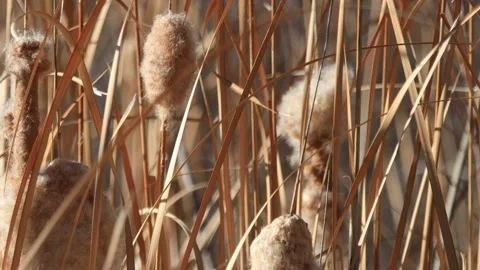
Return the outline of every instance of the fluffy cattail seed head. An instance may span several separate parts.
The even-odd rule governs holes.
[[[307,149],[322,149],[331,139],[333,122],[335,87],[335,64],[324,66],[318,86],[317,95],[314,102],[313,101],[318,79],[318,72],[314,72],[309,83],[309,106],[313,106],[313,110],[307,142]],[[298,142],[301,141],[301,131],[303,112],[302,107],[302,103],[304,95],[304,81],[303,80],[294,84],[283,96],[278,108],[279,116],[277,128],[277,133],[287,139],[287,143],[292,147],[299,146]],[[350,69],[344,73],[344,89],[346,89],[346,80],[347,76],[351,79],[353,75]],[[344,93],[343,98],[346,98]]]
[[[6,70],[20,79],[27,77],[27,80],[32,70],[36,60],[39,62],[38,66],[37,73],[45,71],[49,68],[49,62],[46,58],[50,41],[47,39],[42,53],[40,53],[41,45],[45,38],[43,34],[36,32],[28,32],[25,34],[21,34],[17,33],[11,41],[6,45],[5,52],[6,57],[5,62]]]
[[[333,229],[328,221],[333,214],[333,207],[331,199],[331,192],[327,190],[323,182],[328,157],[332,151],[330,143],[332,136],[336,86],[336,72],[335,65],[331,64],[324,67],[318,81],[318,72],[314,72],[309,83],[309,106],[308,115],[312,111],[309,133],[306,142],[306,151],[302,171],[307,181],[302,191],[302,216],[312,231],[316,231],[316,244],[314,248],[315,254],[322,252],[321,248],[323,238],[325,246],[329,246],[332,240],[331,236]],[[277,131],[279,135],[285,138],[287,142],[294,150],[290,160],[291,165],[298,165],[301,138],[305,81],[295,83],[283,97],[278,107],[279,115]],[[345,89],[353,76],[352,69],[343,68],[343,102],[346,97]],[[337,237],[337,245],[344,251],[346,246],[343,240]],[[320,221],[315,228],[315,218],[319,213]],[[327,223],[322,221],[326,213]]]
[[[196,43],[193,28],[187,19],[185,14],[175,14],[169,11],[156,17],[152,27],[151,32],[147,37],[144,47],[144,54],[141,66],[141,75],[144,81],[146,98],[150,102],[157,104],[157,114],[162,118],[167,116],[172,109],[179,106],[184,100],[190,87],[196,68]]]
[[[13,176],[22,175],[27,161],[37,135],[39,126],[38,103],[38,96],[37,89],[39,76],[34,76],[33,80],[30,80],[35,63],[38,62],[38,66],[35,74],[44,73],[49,67],[49,63],[47,55],[47,51],[51,44],[49,40],[45,40],[45,36],[37,32],[30,31],[25,33],[17,33],[13,35],[13,39],[9,42],[5,48],[5,68],[13,77],[15,84],[15,90],[12,114],[7,116],[4,121],[6,127],[11,127],[13,123],[19,122],[19,126],[15,138],[15,142],[12,146],[12,160],[11,167]]]
[[[80,179],[88,170],[88,166],[78,162],[66,159],[59,158],[52,161],[45,167],[41,169],[39,173],[40,177],[37,185],[45,189],[46,193],[51,194],[58,194],[65,197],[65,192],[70,190]]]
[[[276,218],[270,225],[266,226],[252,243],[250,249],[251,262],[252,270],[257,270],[261,269],[268,270],[273,270],[282,269],[286,270],[301,269],[313,269],[314,265],[312,250],[312,238],[306,223],[297,215],[287,215]]]

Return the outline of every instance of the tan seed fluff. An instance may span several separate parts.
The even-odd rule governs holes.
[[[171,111],[180,105],[184,100],[190,87],[196,68],[196,61],[195,42],[193,27],[187,19],[185,14],[176,14],[169,11],[166,14],[156,16],[150,34],[147,36],[144,47],[144,54],[141,66],[141,75],[144,82],[146,99],[150,102],[157,104],[156,110],[159,117],[164,118],[168,116]]]

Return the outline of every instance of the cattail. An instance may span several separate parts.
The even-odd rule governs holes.
[[[10,249],[7,258],[3,258],[6,240],[20,182],[20,178],[23,174],[25,166],[37,135],[39,126],[37,84],[38,86],[38,74],[48,69],[49,63],[45,56],[48,49],[48,40],[42,54],[40,50],[44,37],[41,33],[29,32],[22,35],[18,34],[10,41],[5,48],[5,70],[10,73],[15,87],[14,100],[9,102],[10,106],[4,109],[4,131],[10,144],[14,135],[15,135],[15,140],[12,151],[11,164],[9,171],[10,178],[5,182],[3,195],[0,201],[0,239],[0,262],[7,260],[7,266],[10,262],[13,255],[13,249]],[[38,66],[36,74],[32,74],[34,65],[38,60]],[[17,121],[20,123],[16,134],[14,132],[14,125]],[[31,81],[29,95],[27,96],[29,81]],[[24,101],[26,105],[22,108]],[[17,222],[20,215],[17,215]],[[18,209],[20,214],[22,209]]]
[[[322,70],[321,77],[318,86],[317,94],[314,103],[313,100],[317,85],[318,76],[318,72],[313,72],[309,86],[309,106],[313,106],[313,113],[311,119],[310,128],[307,140],[307,150],[315,149],[316,150],[326,147],[331,140],[332,134],[335,88],[335,65],[326,65]],[[277,128],[278,134],[286,139],[287,143],[292,147],[299,146],[299,141],[301,141],[301,132],[303,112],[302,107],[302,103],[304,95],[304,81],[299,81],[292,86],[283,96],[278,108],[279,116]],[[348,76],[352,78],[352,70],[347,70]],[[342,95],[345,100],[345,93]],[[296,162],[299,161],[297,156]],[[310,107],[308,113],[310,113]]]
[[[7,130],[12,128],[12,124],[19,120],[19,126],[15,138],[12,151],[12,176],[16,176],[23,175],[23,171],[29,155],[33,147],[39,127],[38,102],[38,95],[37,91],[39,74],[45,72],[49,67],[49,62],[46,57],[49,45],[49,41],[47,40],[42,53],[41,50],[41,45],[45,38],[42,34],[34,32],[30,32],[25,34],[16,36],[7,45],[5,49],[6,58],[5,65],[6,69],[12,76],[15,86],[14,102],[12,112],[12,117],[7,117],[6,122]],[[32,73],[34,65],[38,60],[38,67],[35,74]],[[27,93],[29,81],[31,81],[29,96],[27,97]],[[30,80],[31,75],[35,76]],[[22,108],[25,101],[25,106]]]
[[[6,246],[6,241],[15,204],[25,166],[37,135],[40,123],[38,108],[38,74],[48,69],[48,62],[45,56],[40,51],[44,36],[38,33],[30,32],[23,35],[16,36],[6,47],[6,69],[12,76],[15,83],[15,92],[12,109],[7,109],[4,114],[5,129],[9,136],[15,136],[12,152],[12,165],[5,183],[0,201],[0,263],[6,262],[9,267],[15,250],[10,244],[7,258],[3,258]],[[65,198],[89,168],[78,162],[61,159],[56,159],[46,167],[42,169],[37,180],[32,205],[32,209],[27,226],[22,253],[25,253]],[[73,227],[75,216],[80,202],[79,198],[71,206],[54,228],[27,269],[56,269],[61,265],[63,254],[67,247],[68,238]],[[88,264],[89,250],[93,208],[93,191],[84,207],[65,263],[67,269],[84,269]],[[111,236],[115,222],[115,213],[109,205],[105,204],[102,208],[102,215],[101,236]],[[109,237],[101,237],[98,253],[99,258],[105,258],[109,243]],[[115,266],[119,267],[123,258],[123,251],[124,247],[122,242],[115,260]],[[17,224],[22,212],[23,202],[21,202],[15,222]],[[19,121],[18,133],[13,134],[13,124]],[[34,61],[38,61],[37,73],[33,73]],[[13,238],[11,243],[15,243],[17,225],[15,224]],[[48,51],[50,43],[47,39],[44,51]],[[31,84],[30,91],[27,93],[29,83]],[[103,260],[98,260],[100,268]],[[23,102],[25,106],[22,110]]]
[[[314,177],[314,181],[322,181],[326,163],[331,150],[330,142],[332,138],[333,119],[335,91],[335,65],[326,65],[322,70],[321,76],[318,82],[318,88],[315,100],[314,95],[317,88],[318,73],[314,72],[309,83],[309,106],[313,106],[309,132],[307,139],[304,168],[304,174]],[[304,82],[301,81],[294,84],[283,97],[278,107],[279,116],[277,128],[278,134],[287,140],[286,141],[293,149],[293,153],[290,157],[290,163],[296,166],[299,160],[303,111],[302,108],[302,102],[304,95]],[[347,75],[351,81],[352,74],[352,70],[346,70],[344,86],[347,84]],[[345,93],[341,96],[345,99]],[[310,113],[310,107],[308,113]]]
[[[333,194],[328,190],[323,182],[328,158],[331,152],[331,146],[334,111],[335,87],[335,65],[328,65],[323,68],[318,85],[317,95],[314,101],[314,95],[317,87],[318,73],[314,72],[309,83],[309,106],[313,106],[309,132],[306,142],[306,149],[302,169],[305,181],[302,193],[302,206],[301,213],[315,237],[314,253],[319,254],[323,252],[322,248],[328,248],[332,240],[331,235],[334,229],[331,223],[333,211],[332,198]],[[293,85],[289,91],[284,95],[278,107],[279,117],[277,130],[279,135],[285,138],[287,143],[293,148],[293,153],[290,157],[291,165],[297,165],[299,160],[303,111],[302,104],[304,93],[304,80]],[[343,239],[346,234],[343,228],[336,242],[343,251],[347,250],[347,240]],[[346,96],[345,92],[347,81],[351,81],[352,73],[351,69],[344,69],[343,96],[344,101]],[[319,218],[316,226],[317,214]],[[339,205],[342,205],[339,198]],[[321,261],[319,263],[326,263]]]
[[[187,19],[185,14],[175,14],[169,11],[156,17],[150,33],[147,37],[144,47],[144,54],[141,66],[141,74],[144,82],[147,101],[157,104],[156,109],[157,113],[161,119],[168,117],[169,113],[174,109],[183,103],[191,84],[196,68],[196,43],[193,28]]]
[[[150,34],[147,36],[144,47],[144,54],[141,66],[141,74],[145,88],[145,96],[150,103],[155,104],[156,113],[161,122],[161,145],[158,157],[158,171],[157,173],[158,181],[155,186],[154,196],[157,197],[161,194],[161,184],[165,171],[167,129],[174,127],[168,121],[170,114],[180,107],[184,101],[191,86],[196,69],[196,41],[193,28],[184,13],[180,14],[175,14],[168,10],[165,14],[156,16]],[[151,202],[151,197],[148,187],[144,186],[144,191],[145,201],[148,206]]]
[[[88,266],[90,247],[90,240],[92,220],[94,191],[90,190],[79,220],[70,246],[66,247],[73,227],[77,210],[80,204],[80,197],[73,202],[46,239],[32,261],[28,264],[28,269],[57,269],[63,262],[64,251],[69,250],[65,262],[66,269],[84,269]],[[40,171],[32,205],[32,209],[24,242],[24,251],[28,251],[29,247],[35,240],[70,191],[89,169],[83,164],[74,161],[62,159],[56,159]],[[0,262],[3,262],[3,257],[10,220],[14,207],[19,185],[12,181],[7,181],[4,194],[0,202],[0,245]],[[98,257],[98,264],[96,268],[100,268],[106,257],[112,232],[116,221],[116,215],[113,208],[106,201],[102,206],[102,217],[100,231],[102,236],[99,240]],[[116,250],[113,265],[116,269],[120,268],[125,252],[125,243],[121,240]],[[10,265],[14,250],[10,247],[6,265]],[[22,209],[18,209],[21,214]]]
[[[255,238],[250,247],[251,267],[252,270],[266,270],[270,269],[273,270],[282,269],[287,270],[300,269],[313,269],[312,237],[306,223],[298,215],[287,215],[276,218],[269,225],[262,229],[261,233]]]
[[[70,191],[89,169],[86,165],[74,161],[63,159],[57,159],[41,170],[35,193],[30,221],[30,232],[32,237],[25,242],[32,242],[41,231]],[[53,269],[60,266],[74,222],[77,210],[80,204],[80,197],[74,201],[54,228],[36,255],[33,264],[43,269]],[[94,192],[92,188],[89,193],[76,228],[71,244],[68,248],[68,254],[65,264],[66,269],[85,269],[88,264],[90,254],[90,243],[93,208],[93,200]],[[97,256],[97,268],[101,267],[106,257],[116,219],[114,210],[105,199],[102,205],[102,216],[100,230],[99,246]],[[114,262],[115,269],[120,268],[125,252],[124,241],[119,241],[120,245],[117,250]]]

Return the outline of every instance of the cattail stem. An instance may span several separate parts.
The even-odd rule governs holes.
[[[167,125],[167,121],[166,119],[162,119],[161,124],[161,129],[160,146],[157,167],[157,179],[155,187],[155,199],[159,197],[163,189],[163,184],[165,172],[166,164],[166,149]]]

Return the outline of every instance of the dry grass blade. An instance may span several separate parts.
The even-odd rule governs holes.
[[[400,144],[403,140],[403,136],[409,125],[413,116],[419,105],[430,82],[443,55],[447,48],[449,43],[449,39],[447,39],[442,45],[439,49],[437,55],[431,68],[419,93],[418,92],[418,97],[412,107],[409,117],[406,122],[400,138],[392,154],[389,162],[384,176],[381,182],[374,201],[365,224],[359,240],[357,245],[361,246],[365,240],[365,237],[375,210],[379,199],[381,195],[389,172],[392,166],[399,149]]]
[[[334,123],[332,133],[332,137],[334,138],[332,148],[332,169],[331,173],[333,198],[332,203],[332,224],[336,224],[337,222],[338,187],[338,181],[335,180],[339,178],[340,152],[340,141],[339,139],[342,132],[342,127],[343,101],[342,94],[343,96],[344,61],[343,48],[344,44],[344,31],[345,9],[345,0],[339,0],[339,9],[337,35],[336,53],[335,74],[335,82],[334,111]],[[334,269],[337,262],[337,249],[334,248],[333,255]],[[336,247],[337,237],[334,237],[331,244],[334,247]],[[343,242],[342,246],[346,246]]]
[[[160,203],[158,207],[159,214],[157,215],[152,235],[152,240],[148,254],[147,261],[147,268],[150,268],[156,255],[156,251],[158,247],[158,243],[163,225],[163,220],[165,213],[166,205],[170,190],[170,184],[173,179],[175,170],[176,161],[178,154],[189,111],[191,106],[197,85],[207,57],[205,56],[199,69],[198,74],[193,85],[181,123],[177,137],[171,157],[171,161],[169,165],[165,179],[164,187],[165,187],[159,199]],[[218,31],[220,25],[225,18],[227,13],[234,1],[229,1],[226,5],[224,12],[214,33]],[[186,267],[188,261],[189,251],[182,262],[182,267]],[[214,40],[212,38],[207,50],[210,50]],[[192,234],[195,235],[194,230],[192,230]],[[190,245],[190,252],[193,245]]]
[[[448,219],[445,209],[445,206],[439,182],[434,155],[433,155],[431,147],[430,139],[423,114],[420,108],[415,109],[415,118],[421,141],[423,151],[426,158],[426,162],[429,174],[430,185],[432,189],[433,200],[440,225],[447,255],[449,266],[452,269],[458,269],[458,264],[455,249]],[[387,0],[387,5],[390,11],[393,26],[395,35],[398,42],[404,43],[403,36],[399,22],[395,12],[395,7],[392,0]],[[404,71],[407,77],[411,74],[411,67],[409,61],[406,56],[407,52],[405,46],[399,46]],[[414,86],[410,84],[409,91],[411,100],[417,104],[420,102],[418,95]],[[446,42],[441,43],[448,43],[450,37],[446,36]],[[456,26],[455,23],[452,27],[451,33]]]
[[[112,233],[111,241],[109,245],[108,251],[103,267],[104,270],[112,269],[113,262],[116,250],[118,248],[119,242],[121,239],[121,235],[123,231],[124,226],[128,216],[128,212],[129,212],[131,207],[125,206],[122,210],[120,214],[117,218],[114,229]]]
[[[140,121],[140,142],[142,158],[142,171],[143,175],[144,195],[144,200],[147,206],[148,204],[148,197],[146,193],[148,190],[147,186],[148,180],[148,160],[147,156],[146,133],[146,129],[145,120],[143,117],[144,105],[143,94],[144,96],[143,85],[141,79],[141,74],[140,70],[141,62],[141,38],[139,17],[138,6],[138,1],[134,0],[132,4],[133,8],[132,12],[135,17],[135,58],[137,66],[138,67],[136,71],[137,78],[136,82],[137,88],[138,108],[138,112],[141,118]],[[146,247],[145,242],[142,237],[139,241],[140,251],[140,256],[144,265],[146,258]],[[138,215],[138,208],[134,209],[136,217],[136,222],[137,230],[140,230],[140,218]],[[131,190],[135,190],[134,186],[133,176],[132,179],[128,181],[130,186]],[[152,230],[149,226],[148,233]],[[148,239],[148,235],[146,238]]]
[[[421,70],[430,60],[444,42],[453,36],[456,30],[457,30],[467,22],[474,14],[480,10],[480,6],[465,16],[465,17],[460,24],[446,35],[442,41],[426,54],[424,58],[417,64],[416,68],[412,71],[410,76],[408,77],[392,102],[390,107],[380,127],[367,152],[354,181],[345,202],[344,209],[339,217],[334,234],[334,238],[338,234],[341,224],[345,218],[346,212],[352,201],[361,183],[361,180],[365,177],[368,168],[371,163],[378,148],[383,140],[390,125],[394,117],[400,106],[401,102],[409,88],[410,87]]]
[[[187,225],[179,218],[173,214],[169,212],[167,212],[164,216],[172,220],[178,224],[186,235],[188,237],[190,237],[191,233]],[[195,243],[193,247],[194,254],[196,261],[198,269],[200,270],[204,269],[201,253],[199,248],[197,244]],[[151,209],[141,209],[140,212],[143,215],[149,215],[153,213],[158,214],[158,209],[154,208],[149,208]],[[172,200],[170,200],[169,203],[172,204]],[[189,192],[184,195],[191,193]]]
[[[274,18],[263,41],[250,73],[246,81],[243,92],[236,110],[225,137],[216,163],[208,183],[207,189],[204,194],[200,208],[192,230],[192,235],[189,241],[182,261],[181,268],[185,268],[187,265],[187,260],[191,251],[193,242],[199,230],[206,208],[208,202],[214,186],[214,182],[225,158],[236,127],[242,113],[244,106],[241,102],[245,100],[253,84],[257,72],[267,48],[268,42],[273,32],[277,25],[286,0],[282,0],[279,4]],[[231,1],[229,1],[222,16],[222,18],[219,23],[222,22],[231,4]]]
[[[113,142],[116,137],[118,132],[120,132],[121,128],[129,116],[130,116],[131,112],[132,111],[137,100],[137,97],[135,93],[133,97],[132,97],[131,101],[126,108],[126,109],[123,115],[122,116],[118,121],[118,123],[115,129],[112,133],[110,140],[110,142]]]
[[[120,53],[120,49],[122,45],[129,12],[127,12],[118,37],[117,45],[117,49],[114,55],[107,92],[107,96],[103,118],[100,141],[98,157],[102,157],[107,146],[108,140],[107,136],[108,136],[110,124],[110,119],[114,98],[114,90],[115,92],[118,73],[118,68]],[[90,268],[94,269],[96,265],[96,260],[100,230],[101,213],[104,187],[103,169],[101,168],[97,175],[95,183],[95,191],[93,207],[93,212],[90,254]],[[110,165],[114,168],[113,164]]]

